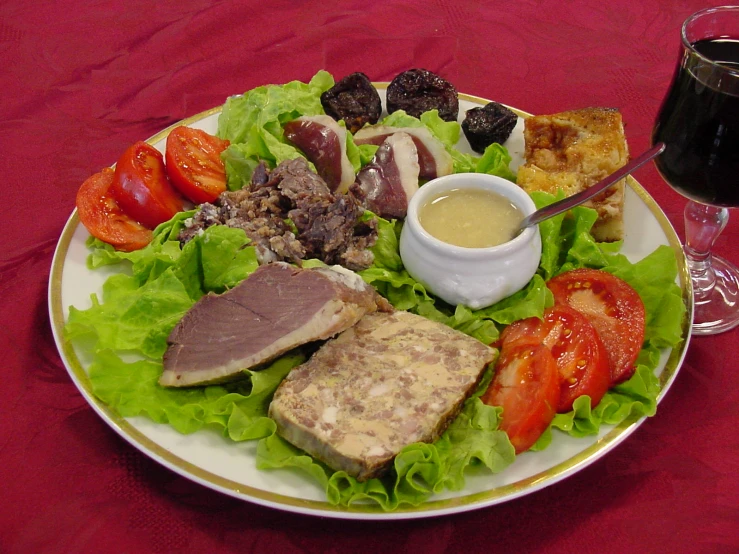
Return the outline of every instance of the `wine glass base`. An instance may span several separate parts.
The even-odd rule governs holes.
[[[729,262],[719,257],[713,256],[711,260],[711,266],[715,275],[715,283],[706,291],[695,290],[694,307],[694,317],[692,331],[693,335],[712,335],[727,331],[739,325],[739,269]]]

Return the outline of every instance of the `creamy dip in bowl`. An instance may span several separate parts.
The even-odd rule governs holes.
[[[437,178],[424,185],[412,196],[400,239],[400,253],[404,266],[412,277],[424,285],[428,291],[452,305],[462,304],[476,310],[491,305],[523,288],[535,274],[541,257],[541,241],[538,226],[529,227],[513,238],[519,220],[537,209],[526,192],[515,184],[497,176],[474,173],[460,173]],[[489,234],[512,238],[494,246],[471,247],[459,245],[468,243],[468,235],[476,235],[475,242],[486,227],[491,229]],[[436,202],[440,208],[444,205],[454,206],[446,215],[443,209],[434,209]],[[495,244],[504,239],[493,238],[491,244]]]

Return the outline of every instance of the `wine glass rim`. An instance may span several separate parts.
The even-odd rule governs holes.
[[[717,13],[731,11],[735,11],[739,14],[739,5],[725,5],[702,9],[690,15],[684,22],[681,29],[681,37],[684,47],[694,55],[698,57],[707,63],[718,67],[733,75],[739,75],[739,71],[736,70],[707,57],[696,49],[688,38],[687,31],[689,24],[700,17],[712,13]]]

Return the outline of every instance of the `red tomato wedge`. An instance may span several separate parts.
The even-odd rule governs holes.
[[[112,245],[119,250],[132,251],[145,247],[152,240],[152,231],[144,227],[123,212],[109,192],[114,179],[114,171],[110,168],[106,168],[91,176],[81,185],[76,197],[76,205],[80,221],[94,237]]]
[[[146,227],[152,229],[171,218],[183,208],[182,199],[171,185],[167,176],[162,154],[152,146],[140,140],[126,150],[116,164],[114,180],[110,190],[112,195],[124,212]]]
[[[643,344],[645,333],[645,311],[643,303],[637,292],[623,280],[605,271],[592,269],[576,269],[562,274],[548,281],[547,285],[552,292],[556,303],[567,304],[586,316],[597,331],[608,353],[612,386],[627,380],[635,373],[635,363]]]
[[[548,427],[554,417],[560,393],[560,380],[555,360],[549,350],[542,345],[518,343],[503,348],[499,357],[492,382],[481,398],[484,404],[503,407],[500,429],[506,432],[517,454],[528,450]]]
[[[215,201],[220,194],[226,190],[226,175],[221,153],[230,145],[229,141],[220,139],[201,130],[180,126],[171,131],[167,139],[165,155],[167,172],[172,184],[187,198],[197,204]]]
[[[610,366],[607,352],[595,329],[584,315],[566,305],[556,305],[544,312],[543,319],[534,317],[514,322],[506,328],[501,337],[503,349],[512,344],[541,344],[548,348],[556,362],[561,381],[557,411],[561,413],[571,411],[574,400],[583,395],[589,395],[592,407],[597,406],[610,386]]]

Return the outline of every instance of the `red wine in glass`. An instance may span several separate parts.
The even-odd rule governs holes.
[[[694,289],[694,334],[712,334],[725,331],[739,325],[739,270],[732,264],[711,254],[711,247],[727,223],[729,207],[739,207],[739,7],[722,7],[703,10],[689,17],[683,25],[681,56],[672,82],[658,114],[653,134],[653,143],[664,142],[666,149],[655,161],[657,168],[668,184],[690,200],[685,211],[686,237],[685,249]]]
[[[739,97],[715,89],[702,83],[687,68],[681,68],[659,114],[654,133],[654,142],[665,142],[667,149],[656,161],[659,170],[672,187],[688,198],[713,206],[739,207]],[[695,50],[713,60],[719,60],[727,67],[734,67],[739,75],[739,40],[700,40],[692,45]]]

